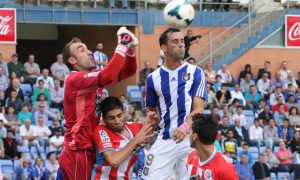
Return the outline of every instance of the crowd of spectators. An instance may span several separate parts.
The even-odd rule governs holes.
[[[12,54],[9,62],[4,61],[0,52],[0,160],[12,160],[14,163],[14,179],[55,179],[59,167],[57,158],[63,147],[64,140],[63,113],[64,89],[64,81],[70,70],[64,62],[61,54],[57,54],[56,61],[50,66],[50,70],[46,68],[41,70],[39,64],[35,62],[35,56],[32,54],[28,55],[27,62],[23,63],[19,62],[19,58],[18,54]],[[98,43],[93,54],[97,68],[104,69],[108,61],[107,55],[103,51],[103,43]],[[126,120],[135,122],[139,121],[139,117],[136,113],[135,106],[129,104],[126,95],[121,95],[119,98],[123,103],[126,114]],[[102,99],[110,95],[107,90],[103,89],[101,96]],[[4,174],[4,178],[12,179],[4,171],[0,175]]]
[[[263,68],[259,69],[256,77],[252,72],[251,65],[247,64],[236,80],[228,70],[226,65],[222,65],[221,69],[216,71],[212,68],[212,64],[208,63],[204,70],[207,82],[207,100],[204,113],[211,113],[219,122],[219,136],[215,143],[218,150],[222,152],[232,160],[241,179],[262,179],[270,176],[270,172],[295,172],[295,176],[299,177],[300,131],[300,90],[300,72],[294,77],[294,72],[289,69],[287,61],[283,61],[280,69],[273,76],[270,70],[271,63],[266,61]],[[63,62],[61,54],[57,55],[56,62],[51,65],[50,69],[40,69],[39,64],[35,63],[35,58],[33,54],[29,55],[27,61],[24,65],[18,61],[18,54],[13,54],[9,63],[4,62],[0,53],[0,158],[18,161],[19,165],[15,169],[17,179],[33,177],[40,177],[55,178],[58,169],[57,156],[62,149],[64,140],[63,115],[63,108],[64,90],[63,83],[65,78],[70,71]],[[137,122],[141,120],[134,105],[129,103],[126,96],[122,94],[119,98],[123,103],[127,121]],[[94,55],[98,68],[104,69],[108,58],[102,51],[103,47],[102,43],[98,43]],[[149,60],[144,62],[145,67],[140,72],[140,80],[138,84],[141,88],[145,82],[147,76],[154,71]],[[103,90],[102,98],[109,96],[108,90]],[[192,58],[188,63],[196,63]]]
[[[222,65],[221,69],[216,72],[212,69],[212,64],[209,64],[203,69],[206,76],[208,100],[206,104],[205,113],[211,113],[219,122],[220,137],[217,143],[220,143],[221,149],[226,155],[230,157],[237,167],[237,171],[241,179],[263,179],[270,176],[270,172],[294,172],[295,178],[300,178],[300,164],[299,160],[300,146],[299,132],[300,130],[300,101],[299,97],[300,93],[300,72],[296,72],[298,77],[294,77],[295,72],[289,69],[287,61],[282,61],[280,69],[273,75],[270,70],[271,63],[266,61],[263,68],[259,68],[257,76],[254,76],[250,64],[247,64],[237,79],[232,76],[226,65]],[[251,153],[248,150],[250,145]]]
[[[20,163],[15,168],[15,179],[31,179],[45,177],[54,179],[58,168],[57,156],[62,149],[64,140],[62,123],[63,119],[63,110],[64,90],[63,83],[66,76],[70,72],[68,68],[63,62],[62,55],[58,53],[56,62],[51,65],[50,69],[42,69],[42,73],[39,65],[35,61],[35,56],[32,54],[28,55],[27,62],[23,63],[19,62],[19,58],[18,54],[12,54],[10,62],[5,62],[1,53],[0,56],[0,152],[0,158],[3,159],[13,160]]]

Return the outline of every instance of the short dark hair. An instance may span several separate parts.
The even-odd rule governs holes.
[[[218,122],[210,115],[208,115],[197,113],[192,116],[193,123],[192,125],[192,129],[193,133],[196,133],[201,143],[208,145],[214,144],[216,138],[218,133]]]
[[[161,34],[159,40],[159,44],[160,46],[167,43],[168,38],[168,34],[170,33],[179,32],[181,31],[178,29],[172,28],[170,28],[168,29]]]
[[[254,124],[257,120],[259,123],[259,118],[256,118],[253,120]]]
[[[63,49],[61,54],[62,54],[64,62],[66,63],[64,64],[68,64],[68,60],[72,55],[70,51],[70,46],[75,43],[82,42],[79,38],[75,37],[71,39],[71,41],[67,43]]]
[[[218,77],[222,78],[222,76],[218,74],[215,76],[215,79],[219,78]]]
[[[265,61],[265,64],[268,64],[266,63],[271,64],[270,61]]]
[[[120,109],[123,110],[123,105],[121,101],[120,102],[119,98],[112,96],[108,96],[110,97],[105,98],[101,104],[101,110],[103,117],[106,117],[108,112],[116,109]]]
[[[241,145],[243,146],[248,146],[250,145],[246,142]]]

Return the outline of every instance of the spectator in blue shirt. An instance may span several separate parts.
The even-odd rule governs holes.
[[[237,172],[240,179],[241,180],[254,180],[254,176],[252,168],[252,165],[249,163],[248,162],[247,156],[246,155],[242,155],[241,159],[241,163],[238,163],[236,167]]]
[[[35,161],[35,165],[32,168],[32,170],[31,179],[44,180],[48,180],[49,178],[49,174],[48,170],[44,167],[42,158],[41,157],[37,157]]]
[[[246,92],[244,96],[246,101],[246,108],[249,109],[253,110],[257,108],[259,103],[259,101],[261,98],[260,92],[259,94],[257,91],[255,85],[251,85],[250,87],[250,91]]]
[[[19,167],[16,168],[16,180],[21,180],[25,179],[28,180],[26,179],[32,180],[30,179],[32,176],[33,170],[31,166],[31,161],[28,160],[28,161],[24,159],[22,159],[20,163]]]
[[[285,118],[283,124],[283,125],[278,128],[278,137],[283,140],[286,144],[292,139],[293,135],[294,131],[293,133],[293,128],[290,126],[289,119]]]
[[[246,155],[247,157],[248,163],[251,164],[253,163],[253,158],[251,154],[248,150],[249,150],[249,146],[248,143],[244,143],[242,146],[243,150],[238,153],[238,157],[241,162],[241,160],[243,155]]]

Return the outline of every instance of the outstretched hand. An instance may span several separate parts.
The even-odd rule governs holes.
[[[135,140],[135,144],[139,146],[144,146],[146,142],[147,142],[149,138],[153,136],[153,130],[152,130],[153,128],[151,124],[147,122],[143,125],[143,126],[141,130],[139,132],[135,137],[134,140]]]

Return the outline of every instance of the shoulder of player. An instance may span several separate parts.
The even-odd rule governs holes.
[[[101,133],[100,132],[100,131],[104,131],[109,134],[111,134],[112,133],[110,129],[105,125],[99,125],[95,128],[94,133],[95,134]]]
[[[162,70],[162,66],[158,68],[151,72],[147,77],[147,78],[152,77],[155,75],[159,75],[160,73],[161,68]]]

